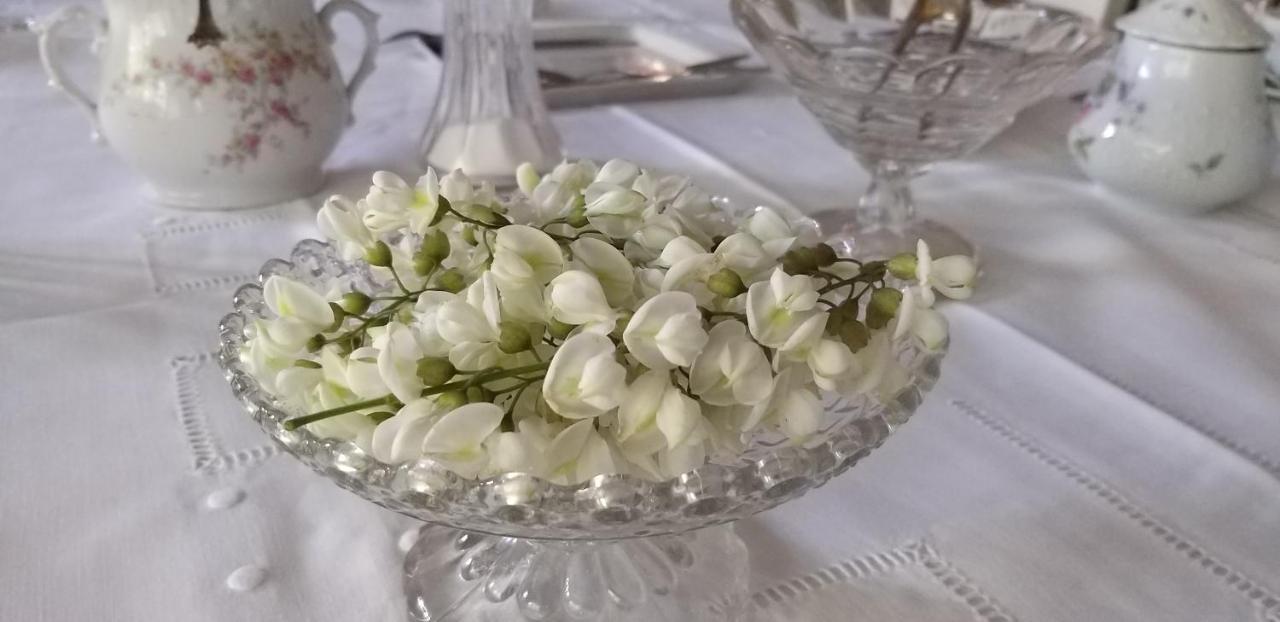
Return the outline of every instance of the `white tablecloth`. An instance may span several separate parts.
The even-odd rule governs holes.
[[[1096,190],[1072,167],[1062,143],[1074,106],[1054,99],[1026,112],[1011,131],[968,161],[943,163],[916,184],[916,197],[929,213],[971,236],[981,246],[986,274],[972,303],[946,307],[954,335],[941,382],[916,418],[856,469],[807,497],[737,525],[751,548],[755,612],[764,620],[1280,621],[1280,322],[1280,183],[1242,205],[1198,219],[1163,218]],[[245,213],[189,213],[149,206],[137,193],[135,178],[108,150],[90,145],[80,112],[44,86],[29,36],[0,36],[0,583],[0,620],[398,620],[404,617],[399,585],[400,539],[411,523],[337,488],[277,452],[236,406],[209,355],[232,288],[313,231],[314,198]],[[786,202],[808,209],[853,200],[866,178],[778,83],[764,80],[735,96],[561,111],[553,115],[572,156],[621,156],[666,169],[685,169],[711,189],[759,202]],[[359,191],[374,168],[415,172],[414,144],[434,94],[440,65],[408,43],[390,46],[356,107],[358,120],[330,160],[330,191]],[[585,8],[640,19],[709,21],[727,31],[722,3],[672,1]],[[230,575],[261,579],[228,588]]]

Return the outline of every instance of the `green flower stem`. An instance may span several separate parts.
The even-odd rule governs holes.
[[[818,290],[819,295],[824,295],[841,288],[842,287],[853,285],[860,282],[871,283],[871,281],[867,281],[862,275],[857,275],[848,279],[836,281]]]
[[[447,211],[452,214],[461,221],[476,225],[488,229],[496,229],[501,228],[502,225],[484,222],[474,218],[472,218],[461,213],[450,205],[445,206]]]
[[[479,372],[469,379],[447,383],[424,389],[421,393],[422,397],[463,389],[494,380],[515,377],[528,372],[543,371],[549,367],[549,363],[544,363],[508,369],[496,369],[491,371]],[[372,407],[387,407],[396,399],[391,394],[378,398],[372,399],[289,419],[283,423],[286,430],[295,430],[300,427],[318,421]]]
[[[508,369],[501,369],[478,372],[470,378],[443,384],[424,389],[420,395],[424,397],[455,390],[462,390],[494,380],[515,377],[528,372],[545,371],[549,366],[549,362]]]
[[[402,292],[403,292],[407,295],[411,294],[410,290],[405,286],[401,278],[396,270],[392,264],[388,269],[391,273],[395,282]]]
[[[287,430],[292,431],[302,426],[318,421],[372,407],[386,407],[394,396],[388,396],[367,400],[290,419],[284,422],[283,427]]]

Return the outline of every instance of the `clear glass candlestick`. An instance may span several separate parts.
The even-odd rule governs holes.
[[[919,218],[909,188],[910,179],[935,162],[964,157],[984,145],[1012,123],[1017,113],[1048,93],[1051,86],[1102,51],[1109,38],[1096,23],[1073,14],[1024,2],[961,0],[878,1],[874,0],[731,0],[736,23],[769,63],[791,82],[801,102],[873,178],[865,194],[855,202],[813,214],[835,246],[849,256],[874,257],[914,251],[917,239],[926,239],[935,255],[974,254],[974,248],[962,235],[938,223]],[[913,5],[922,11],[912,19]]]
[[[532,0],[446,0],[445,5],[444,73],[438,99],[421,142],[421,161],[443,173],[459,168],[475,179],[510,185],[513,170],[526,161],[545,171],[561,159],[560,139],[550,122],[539,85],[533,51],[531,23]]]

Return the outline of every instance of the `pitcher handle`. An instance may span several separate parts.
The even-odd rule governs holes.
[[[336,36],[331,22],[338,13],[345,11],[353,15],[363,26],[365,37],[365,47],[358,65],[355,70],[346,87],[349,109],[348,126],[354,121],[354,115],[350,111],[355,95],[370,73],[374,70],[379,41],[377,28],[378,14],[355,0],[330,0],[319,12],[319,18],[328,31],[331,40]]]
[[[66,74],[61,61],[53,52],[54,45],[60,37],[60,32],[65,26],[80,21],[87,21],[94,26],[94,50],[106,31],[106,21],[83,6],[74,5],[62,8],[43,20],[39,27],[38,48],[41,63],[49,78],[50,85],[65,94],[85,112],[89,118],[92,126],[94,141],[100,140],[100,136],[96,101],[91,97]]]

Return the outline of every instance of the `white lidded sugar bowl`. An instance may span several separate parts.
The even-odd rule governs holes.
[[[95,131],[146,180],[146,194],[161,204],[185,208],[222,209],[265,205],[312,194],[323,184],[321,164],[334,147],[350,117],[350,100],[372,68],[377,47],[376,14],[353,0],[331,0],[317,13],[310,0],[105,0],[106,21],[80,6],[66,7],[42,23],[39,44],[42,61],[53,86],[63,91],[90,115]],[[101,69],[96,97],[72,83],[54,50],[62,27],[88,21],[96,30]],[[343,11],[352,13],[363,25],[366,39],[363,56],[349,83],[344,82],[330,48],[332,17]]]
[[[1199,213],[1240,200],[1256,192],[1270,177],[1276,145],[1265,89],[1265,52],[1271,38],[1234,0],[1159,0],[1117,21],[1117,28],[1125,33],[1111,72],[1086,102],[1085,112],[1069,132],[1069,149],[1087,176],[1118,192],[1140,199],[1159,209],[1186,214]]]

